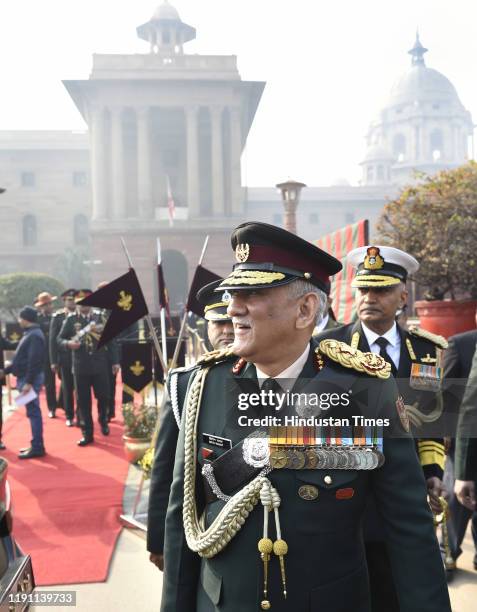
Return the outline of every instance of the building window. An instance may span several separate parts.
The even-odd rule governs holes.
[[[318,213],[311,213],[309,216],[309,223],[312,224],[318,224],[319,220],[319,218]]]
[[[36,183],[35,176],[36,175],[32,172],[22,172],[21,175],[21,186],[24,187],[34,187]]]
[[[438,161],[442,157],[443,151],[443,136],[441,130],[436,129],[431,132],[430,137],[430,147],[432,155],[434,161]]]
[[[35,215],[27,215],[23,218],[22,223],[23,245],[26,246],[35,246],[37,243],[37,223]]]
[[[406,150],[406,139],[404,135],[399,133],[394,136],[393,143],[393,154],[397,159],[400,162],[404,161]]]
[[[350,211],[346,211],[348,212],[345,212],[345,223],[347,224],[351,224],[355,222],[355,216],[354,212]]]
[[[83,187],[87,185],[87,176],[86,172],[81,171],[77,171],[73,173],[73,186],[76,187]]]
[[[281,226],[282,224],[282,214],[278,213],[274,213],[273,216],[273,223],[274,225]]]
[[[78,246],[87,244],[89,241],[89,229],[88,220],[85,215],[80,214],[75,216],[73,222],[74,244]]]

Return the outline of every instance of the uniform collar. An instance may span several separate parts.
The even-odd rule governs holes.
[[[293,363],[280,373],[272,378],[277,379],[284,379],[280,383],[282,387],[288,387],[292,388],[296,380],[302,371],[308,358],[310,350],[310,343],[307,343],[304,352]],[[263,384],[264,380],[270,377],[255,366],[259,385]]]
[[[375,343],[376,339],[382,337],[388,340],[389,344],[394,347],[400,346],[400,337],[396,322],[394,322],[391,328],[385,333],[380,335],[370,329],[362,322],[361,323],[362,329],[370,346]]]

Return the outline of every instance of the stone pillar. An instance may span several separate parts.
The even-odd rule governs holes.
[[[189,219],[197,218],[200,213],[199,171],[198,148],[198,106],[190,106],[185,108],[186,118],[187,144],[187,193],[188,213]]]
[[[230,171],[230,175],[232,214],[239,216],[243,214],[243,197],[241,183],[241,164],[242,142],[241,112],[239,107],[232,107],[229,109],[230,115],[230,162],[231,166]]]
[[[223,107],[219,106],[214,106],[210,108],[211,124],[211,150],[212,172],[212,192],[213,216],[223,216],[225,212],[224,191],[223,145],[223,129],[222,125]]]
[[[103,219],[107,218],[107,201],[105,175],[106,171],[105,164],[105,129],[104,108],[95,108],[91,111],[90,118],[91,155],[92,189],[93,208],[92,213],[92,220]]]
[[[136,113],[137,119],[137,179],[139,216],[142,218],[152,218],[153,214],[152,197],[151,155],[150,144],[149,113],[149,108],[139,108]]]
[[[120,107],[115,107],[111,109],[111,158],[112,162],[111,167],[111,187],[112,193],[113,215],[114,219],[124,219],[126,215],[125,173],[124,150],[123,137],[122,114],[123,109]]]

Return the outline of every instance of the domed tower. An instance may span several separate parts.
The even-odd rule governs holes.
[[[367,143],[367,151],[363,163],[363,184],[370,185],[390,183],[405,183],[412,179],[415,171],[433,173],[445,168],[457,167],[468,160],[469,137],[473,135],[473,125],[471,116],[461,102],[454,86],[445,76],[436,70],[426,66],[424,56],[428,50],[422,45],[417,34],[413,48],[408,52],[412,58],[410,68],[398,78],[391,90],[388,101],[376,120],[371,123],[366,137]]]
[[[168,55],[183,54],[183,44],[196,38],[196,29],[182,22],[178,12],[167,0],[163,0],[165,1],[156,9],[149,22],[137,27],[137,31],[138,37],[150,43],[150,52],[162,55]]]

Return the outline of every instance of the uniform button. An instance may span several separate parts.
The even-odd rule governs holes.
[[[324,480],[325,484],[330,485],[331,485],[333,481],[331,476],[330,475],[326,475],[324,478]]]

